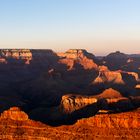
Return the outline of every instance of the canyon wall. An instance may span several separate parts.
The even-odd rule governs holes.
[[[68,139],[91,139],[95,138],[99,140],[104,139],[108,139],[110,140],[114,138],[121,139],[125,138],[126,139],[134,139],[138,140],[140,136],[140,130],[139,132],[140,122],[140,114],[139,110],[137,110],[133,112],[129,112],[117,114],[103,115],[96,115],[95,117],[91,117],[87,119],[83,119],[79,120],[74,124],[68,126],[65,125],[57,127],[52,127],[39,122],[34,121],[29,119],[26,114],[19,109],[14,107],[2,113],[0,117],[0,139],[13,140],[19,140],[23,139],[34,140],[34,139],[39,140],[45,140],[50,139],[52,140],[59,139],[63,140]],[[16,117],[12,118],[14,117],[10,114],[16,113]],[[18,116],[20,116],[20,119],[18,119]]]

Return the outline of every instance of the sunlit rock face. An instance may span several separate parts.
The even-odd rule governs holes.
[[[34,121],[29,119],[27,114],[24,112],[19,109],[21,108],[15,107],[11,107],[11,108],[3,112],[0,117],[0,139],[3,140],[35,140],[33,139],[40,140],[45,140],[50,137],[47,137],[47,129],[50,127],[46,125],[39,122]]]
[[[25,60],[25,64],[29,64],[32,59],[32,54],[30,50],[28,49],[1,49],[0,51],[0,55],[1,59],[5,59],[5,61],[7,61],[8,63],[9,59],[24,60]]]
[[[74,66],[78,64],[80,64],[83,68],[88,70],[89,69],[97,69],[97,64],[95,63],[96,59],[95,61],[95,56],[93,54],[89,53],[85,50],[79,49],[71,49],[69,50],[64,53],[60,53],[56,54],[61,58],[59,61],[60,63],[65,64],[67,65],[69,70],[75,69],[74,68]]]
[[[140,89],[140,84],[138,84],[134,87],[137,89]]]
[[[131,82],[132,80],[136,82],[140,81],[139,80],[139,75],[135,72],[131,72],[121,71],[123,70],[110,71],[107,66],[100,66],[98,67],[99,73],[99,74],[97,78],[93,81],[93,84],[109,83],[118,84],[127,84],[124,82]],[[126,79],[130,79],[130,81],[128,80]]]
[[[140,110],[132,112],[130,112],[115,114],[107,114],[97,115],[94,117],[89,118],[87,119],[83,119],[78,121],[77,124],[85,124],[85,123],[89,125],[87,126],[94,125],[95,127],[102,128],[109,128],[107,129],[111,128],[113,131],[113,128],[117,129],[119,134],[119,129],[127,128],[128,130],[134,128],[139,128],[140,126]],[[128,134],[129,136],[129,133]],[[131,135],[132,137],[132,134]]]
[[[61,105],[62,111],[64,111],[66,113],[72,113],[73,111],[81,109],[89,105],[93,104],[97,104],[98,100],[94,97],[83,96],[77,95],[64,95],[63,97],[62,95]],[[98,108],[94,109],[97,110],[97,109]]]
[[[81,49],[71,49],[69,50],[64,53],[59,53],[57,54],[61,57],[64,57],[74,59],[82,58],[86,56],[94,57],[94,56],[86,51],[87,50]]]
[[[133,109],[139,105],[132,104],[134,103],[134,99],[136,98],[131,98],[131,99],[127,97],[125,97],[118,91],[111,88],[108,89],[106,89],[101,93],[94,96],[94,97],[99,100],[100,98],[100,110],[104,110],[109,111],[118,112],[127,111]],[[137,97],[136,99],[138,99]]]
[[[56,127],[54,126],[49,126],[40,122],[27,119],[20,120],[12,119],[9,115],[5,117],[4,118],[1,114],[0,121],[0,139],[3,140],[49,140],[63,139],[61,140],[70,139],[74,139],[79,140],[79,136],[82,139],[104,139],[102,140],[109,139],[114,139],[114,135],[118,139],[122,139],[122,137],[126,139],[139,139],[140,133],[139,129],[140,125],[140,110],[136,110],[132,112],[119,113],[115,114],[99,114],[95,116],[88,118],[79,119],[78,121],[73,124],[69,125],[61,125]],[[10,109],[6,111],[9,112],[13,111],[22,112],[19,108],[15,107]]]
[[[97,78],[93,81],[93,85],[94,84],[109,83],[110,82],[117,84],[124,84],[124,83],[121,73],[117,71],[111,71],[105,66],[100,66],[99,69],[99,74]]]
[[[24,59],[32,58],[32,54],[30,50],[28,49],[2,49],[0,50],[1,54],[1,57],[9,58]]]
[[[121,93],[118,91],[114,89],[110,88],[106,89],[101,93],[95,96],[98,98],[118,98],[122,97]]]
[[[28,115],[22,111],[21,112],[20,108],[16,107],[13,107],[9,109],[10,110],[5,111],[1,114],[1,118],[6,119],[6,118],[9,119],[20,121],[24,121],[28,120]]]
[[[128,75],[132,75],[135,79],[137,81],[139,81],[140,80],[139,77],[138,73],[134,72],[127,72]]]
[[[55,60],[57,56],[56,55],[53,51],[48,49],[44,50],[41,50],[37,49],[39,50],[29,49],[0,49],[0,62],[2,63],[6,62],[9,63],[15,61],[16,61],[20,63],[20,62],[24,62],[24,64],[38,63],[42,64],[45,59],[45,63],[44,61],[45,64],[47,61],[47,63],[51,62]]]

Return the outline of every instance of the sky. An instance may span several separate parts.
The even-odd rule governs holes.
[[[61,52],[70,49],[85,49],[97,55],[105,55],[111,52],[115,51],[119,51],[127,53],[140,53],[140,0],[0,0],[0,48],[23,48],[46,49],[52,49],[57,52]]]

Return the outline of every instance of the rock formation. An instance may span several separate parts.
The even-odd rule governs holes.
[[[0,56],[2,61],[3,59],[2,63],[5,59],[5,62],[8,62],[8,59],[17,59],[20,60],[18,59],[25,60],[25,64],[29,64],[32,59],[32,54],[30,50],[28,49],[1,49],[0,52]]]
[[[28,115],[22,111],[21,112],[20,108],[16,107],[14,107],[10,108],[8,111],[4,111],[1,115],[2,120],[3,119],[7,119],[7,118],[12,120],[19,121],[24,121],[28,120]]]
[[[77,49],[71,49],[66,52],[64,53],[58,53],[58,56],[62,58],[60,60],[59,62],[63,64],[66,64],[68,66],[69,70],[73,69],[74,67],[74,65],[79,64],[85,69],[97,69],[97,64],[93,61],[97,61],[95,60],[95,56],[94,55],[89,53],[85,50]]]
[[[97,78],[92,82],[95,84],[107,83],[120,84],[126,84],[125,81],[127,82],[131,82],[126,80],[127,79],[132,80],[136,80],[134,81],[137,82],[139,81],[139,75],[135,72],[128,72],[120,70],[115,71],[111,71],[107,68],[109,67],[103,66],[99,66],[99,74]],[[126,75],[125,78],[124,80],[124,76],[122,75]]]
[[[129,72],[135,72],[139,74],[140,77],[139,65],[140,67],[140,59],[139,54],[137,55],[129,55],[119,52],[113,52],[115,53],[111,53],[102,59],[102,63],[107,66],[110,70],[121,70]]]
[[[64,139],[67,139],[69,135],[72,136],[68,139],[78,139],[82,138],[87,139],[94,139],[91,135],[95,134],[98,138],[98,131],[101,137],[103,136],[100,131],[100,128],[104,128],[103,134],[109,134],[108,138],[112,139],[112,133],[119,138],[118,130],[113,128],[125,128],[130,124],[120,122],[124,121],[123,116],[118,119],[115,119],[111,116],[119,117],[119,112],[128,111],[140,107],[140,91],[139,87],[140,81],[139,82],[140,72],[140,58],[123,54],[119,52],[113,53],[106,57],[96,57],[85,50],[79,49],[73,49],[63,53],[56,53],[51,50],[40,50],[18,49],[1,49],[0,52],[0,107],[0,112],[2,112],[0,119],[0,139],[51,139],[55,138],[60,140],[64,135]],[[139,134],[137,128],[132,127],[131,131],[123,129],[120,133],[124,136],[123,132],[131,132],[133,138],[136,138],[136,133]],[[57,125],[55,124],[51,124],[52,122],[58,125],[67,124],[67,126],[52,127],[30,120],[29,118],[52,125]],[[91,116],[93,121],[91,125],[85,120],[85,124],[82,123],[81,118],[87,118]],[[134,119],[129,111],[128,113],[124,113],[124,116],[130,116],[130,120],[134,123]],[[106,130],[104,126],[108,129],[106,122],[114,129]],[[104,122],[98,128],[97,126],[100,121],[100,117]],[[21,111],[19,108],[15,107],[8,110],[7,109],[14,106],[21,107],[25,112]],[[108,115],[103,115],[99,113],[115,113]],[[98,122],[95,115],[98,113]],[[87,137],[82,132],[86,133],[87,130]],[[75,122],[79,119],[78,123]],[[132,132],[134,132],[134,137],[133,136]],[[97,120],[97,124],[94,124]]]
[[[3,113],[0,117],[0,139],[13,140],[19,140],[23,139],[34,140],[34,139],[39,140],[44,140],[49,139],[53,140],[58,139],[64,140],[65,139],[76,139],[78,140],[79,138],[84,139],[95,139],[93,138],[100,139],[112,139],[117,136],[117,139],[139,139],[140,135],[139,126],[140,128],[140,114],[139,110],[136,110],[132,112],[129,112],[117,114],[105,114],[97,115],[93,117],[81,119],[79,120],[74,124],[69,125],[65,125],[54,127],[49,126],[42,123],[27,119],[27,114],[19,110],[19,108],[11,108]],[[11,114],[12,110],[15,114],[16,111],[16,116],[18,115],[20,116],[22,112],[23,118],[19,120],[17,116],[13,119],[11,116],[6,114]]]
[[[40,140],[40,139],[45,140],[47,137],[47,132],[48,126],[45,125],[39,122],[36,122],[29,119],[27,114],[19,109],[18,107],[13,107],[3,112],[0,117],[0,139],[5,140],[3,139],[10,140],[17,140],[26,139],[31,140],[35,139]]]
[[[118,91],[111,88],[107,89],[106,89],[100,94],[96,95],[97,98],[118,98],[122,97],[121,93]]]
[[[129,56],[125,54],[118,51],[111,53],[104,58],[104,62],[106,62],[104,64],[109,67],[110,70],[117,70],[123,68],[129,59]]]
[[[93,104],[97,104],[98,100],[97,99],[93,97],[89,97],[77,95],[64,95],[62,98],[61,102],[61,106],[62,110],[66,113],[71,113],[75,111],[75,110],[79,110],[89,105]]]
[[[121,73],[117,71],[111,71],[105,66],[99,66],[99,74],[97,78],[93,81],[93,84],[110,83],[112,83],[110,82],[117,84],[124,84],[124,83]]]

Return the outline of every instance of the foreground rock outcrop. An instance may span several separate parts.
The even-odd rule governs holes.
[[[3,112],[0,117],[0,139],[5,140],[22,140],[20,139],[27,140],[32,140],[36,139],[39,140],[43,140],[47,139],[47,129],[50,127],[38,122],[36,122],[29,119],[27,114],[19,109],[18,107],[12,107],[14,108],[10,108],[10,109]]]
[[[20,121],[27,121],[28,119],[28,115],[24,112],[20,110],[21,109],[17,107],[13,107],[11,108],[7,111],[5,111],[1,114],[1,118],[4,119],[10,118],[11,120]]]
[[[27,114],[22,111],[21,112],[19,108],[15,107],[14,107],[2,113],[0,117],[0,139],[5,140],[22,140],[20,139],[27,140],[46,140],[50,139],[53,140],[58,139],[62,140],[69,139],[84,139],[84,140],[88,139],[92,139],[103,140],[107,139],[111,140],[115,138],[120,139],[118,140],[125,139],[134,139],[138,140],[140,137],[140,130],[139,132],[140,124],[140,110],[136,110],[132,112],[129,112],[117,114],[106,114],[96,115],[95,117],[91,117],[87,119],[83,119],[79,120],[74,124],[70,125],[66,125],[55,127],[49,126],[42,123],[31,120],[27,117]],[[15,117],[13,118],[12,114],[15,114]],[[20,115],[20,120],[19,118]]]

